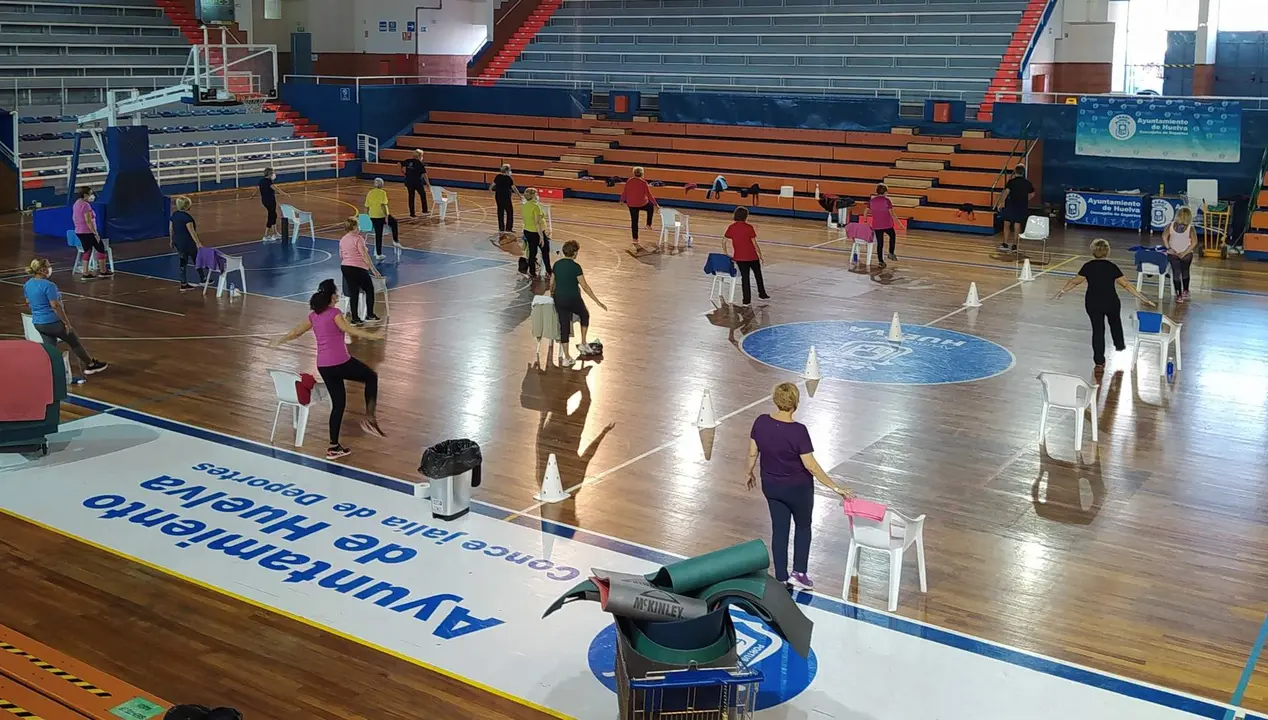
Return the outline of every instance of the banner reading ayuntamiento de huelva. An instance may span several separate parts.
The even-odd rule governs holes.
[[[1206,102],[1183,99],[1083,97],[1079,99],[1075,154],[1093,156],[1205,162],[1239,162],[1241,141],[1241,107],[1237,101],[1220,101]]]

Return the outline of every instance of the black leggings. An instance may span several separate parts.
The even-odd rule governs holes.
[[[876,244],[876,249],[877,253],[884,254],[884,245],[883,241],[886,235],[888,235],[889,241],[889,253],[894,255],[896,248],[896,231],[892,228],[886,229],[878,229],[874,230],[874,237]]]
[[[262,203],[267,211],[267,215],[266,228],[273,228],[277,223],[278,218],[277,213],[277,206],[275,201],[270,203],[266,202]]]
[[[394,244],[399,244],[398,227],[398,222],[394,217],[389,214],[386,218],[370,218],[375,236],[375,252],[376,256],[382,255],[382,240],[385,223],[391,230]]]
[[[180,270],[180,280],[183,285],[188,284],[187,267],[196,262],[197,253],[197,249],[183,249],[178,251]],[[206,269],[196,268],[199,283],[204,283],[206,280]]]
[[[1190,270],[1193,260],[1193,253],[1183,257],[1169,256],[1169,260],[1172,271],[1174,289],[1176,293],[1188,292],[1190,283]]]
[[[355,357],[337,366],[317,367],[330,396],[332,407],[329,420],[330,444],[334,446],[339,444],[339,436],[346,403],[345,381],[363,382],[365,386],[365,403],[367,415],[373,416],[376,409],[378,376],[376,372]]]
[[[512,232],[514,223],[514,213],[512,199],[510,196],[503,196],[495,195],[499,232]]]
[[[92,363],[92,359],[86,350],[75,332],[67,330],[60,319],[52,323],[35,324],[36,329],[43,339],[45,343],[56,347],[59,341],[65,341],[84,367]]]
[[[795,523],[793,572],[803,573],[807,572],[811,538],[811,522],[814,500],[814,485],[811,481],[794,483],[762,482],[763,492],[767,500],[772,524],[772,534],[771,547],[776,579],[781,582],[788,582],[788,539],[790,522]]]
[[[560,331],[560,341],[565,347],[570,337],[573,315],[576,315],[582,328],[588,328],[589,322],[589,313],[584,301],[580,299],[570,300],[562,300],[558,297],[554,298],[556,311],[559,319]]]
[[[631,229],[633,241],[637,242],[639,238],[639,226],[638,217],[640,212],[646,211],[646,226],[651,229],[653,222],[653,210],[655,206],[651,202],[641,207],[636,207],[630,206],[629,209],[631,220]]]
[[[409,213],[411,217],[415,216],[415,197],[416,193],[421,199],[422,203],[422,214],[429,214],[428,195],[428,189],[424,184],[414,185],[406,183]]]
[[[1121,316],[1121,304],[1117,303],[1111,306],[1104,306],[1084,305],[1092,326],[1092,342],[1095,364],[1102,366],[1105,362],[1105,323],[1108,322],[1115,349],[1121,352],[1126,349]]]
[[[76,233],[77,240],[79,240],[84,259],[89,258],[91,252],[95,251],[97,253],[99,260],[106,258],[106,249],[103,243],[98,236],[92,233]],[[108,268],[101,268],[107,271]]]
[[[352,322],[359,318],[358,310],[361,292],[365,293],[367,298],[366,305],[366,316],[371,319],[375,318],[374,311],[375,296],[373,282],[370,273],[367,269],[353,266],[341,265],[341,270],[343,279],[344,295],[349,298],[350,309],[349,318]]]
[[[744,304],[749,304],[751,300],[750,274],[755,276],[759,296],[765,298],[767,294],[765,290],[764,285],[760,261],[735,261],[741,274],[742,298]]]
[[[525,230],[524,237],[528,250],[528,262],[530,274],[536,275],[537,269],[536,257],[540,248],[545,274],[550,275],[552,271],[550,259],[550,239],[543,233],[536,233]]]

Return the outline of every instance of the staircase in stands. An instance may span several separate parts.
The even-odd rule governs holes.
[[[979,121],[991,121],[997,93],[1009,93],[998,98],[998,102],[1017,102],[1021,99],[1018,94],[1022,92],[1021,65],[1030,46],[1036,35],[1040,23],[1050,0],[1030,0],[1014,33],[998,68],[979,107],[977,117]]]
[[[472,85],[483,86],[491,86],[499,78],[503,76],[535,36],[547,23],[553,14],[562,4],[563,0],[545,0],[530,14],[528,18],[502,47],[498,49],[494,57],[476,79],[472,80]]]
[[[1261,169],[1259,180],[1251,197],[1247,230],[1243,237],[1243,250],[1247,257],[1259,260],[1268,260],[1268,169]],[[1268,152],[1266,152],[1264,165],[1268,165]]]
[[[203,32],[201,26],[187,7],[185,0],[156,0],[156,4],[179,30],[191,45],[200,45],[203,41]],[[293,136],[301,138],[323,138],[328,137],[318,126],[300,115],[284,103],[277,101],[264,104],[266,112],[275,112],[278,122],[293,125]],[[338,167],[342,168],[345,162],[356,159],[356,155],[339,144],[338,149]],[[213,65],[223,62],[223,54],[218,46],[212,44],[208,48],[209,62]],[[237,40],[230,32],[229,36],[236,44]]]

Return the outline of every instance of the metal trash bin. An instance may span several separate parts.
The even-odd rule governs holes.
[[[424,451],[418,470],[430,480],[429,494],[431,499],[433,519],[452,520],[468,513],[472,488],[479,487],[481,480],[482,455],[478,444],[468,439],[450,439],[437,444]]]

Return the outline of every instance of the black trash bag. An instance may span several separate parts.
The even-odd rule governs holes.
[[[210,709],[205,706],[193,704],[184,704],[174,706],[165,713],[164,720],[242,720],[242,715],[238,710],[226,707],[218,707],[214,709]]]
[[[206,720],[211,711],[210,709],[204,706],[193,704],[183,704],[174,706],[167,711],[164,716],[164,720]]]
[[[468,439],[450,439],[437,444],[425,450],[418,471],[433,480],[459,475],[470,470],[472,487],[480,487],[482,455],[478,444]]]

